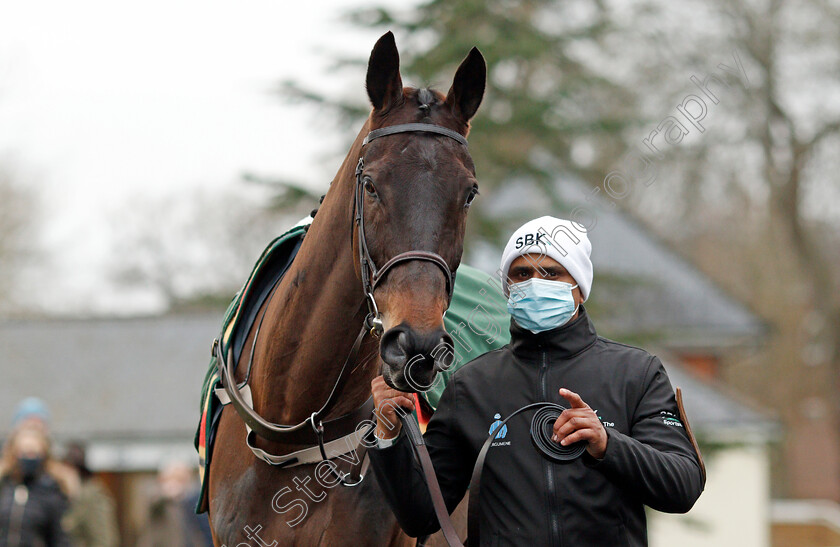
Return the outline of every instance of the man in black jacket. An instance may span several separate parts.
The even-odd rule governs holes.
[[[566,445],[579,441],[587,442],[584,456],[562,465],[544,458],[530,443],[530,412],[517,415],[497,432],[486,460],[481,486],[480,523],[482,546],[588,546],[647,545],[644,504],[663,512],[687,513],[701,493],[706,479],[700,458],[686,430],[669,380],[660,360],[645,351],[599,337],[582,304],[588,297],[592,282],[589,239],[579,224],[544,216],[526,224],[514,233],[504,252],[500,272],[511,315],[511,343],[465,364],[451,377],[424,435],[449,512],[453,511],[466,492],[476,457],[488,434],[498,428],[498,421],[529,402],[550,401],[567,407],[554,424],[554,441]],[[370,450],[372,467],[403,529],[411,536],[429,535],[439,528],[420,467],[414,460],[408,437],[401,433],[394,405],[414,409],[410,395],[393,390],[379,376],[371,384],[377,410],[377,447]]]

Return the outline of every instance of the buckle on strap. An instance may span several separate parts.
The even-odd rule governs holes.
[[[318,417],[318,413],[316,410],[309,418],[309,423],[312,427],[312,431],[315,431],[315,436],[318,440],[318,445],[321,449],[321,453],[324,457],[324,459],[327,459],[326,453],[324,451],[324,424]]]
[[[317,436],[323,437],[324,430],[322,421],[319,419],[317,419],[317,426],[316,423],[316,417],[318,413],[317,411],[312,413],[309,420],[312,427]]]
[[[345,487],[355,487],[361,484],[364,480],[364,474],[360,473],[357,481],[353,482],[348,482],[349,473],[341,473],[341,485]]]
[[[374,297],[372,292],[367,292],[366,297],[369,312],[364,321],[365,327],[371,335],[378,338],[384,330],[384,326]]]
[[[384,325],[380,315],[368,314],[365,319],[365,326],[368,330],[371,335],[377,338],[379,338],[384,330]]]

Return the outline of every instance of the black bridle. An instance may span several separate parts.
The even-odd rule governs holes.
[[[363,209],[363,183],[364,155],[361,156],[356,169],[356,185],[354,197],[354,220],[358,227],[358,245],[362,286],[369,310],[362,327],[345,361],[325,403],[302,422],[294,425],[286,425],[273,423],[260,416],[252,407],[240,391],[247,387],[247,379],[239,386],[235,380],[232,346],[226,356],[218,340],[214,341],[213,354],[216,358],[223,387],[232,405],[250,430],[245,441],[252,451],[256,450],[253,434],[273,442],[318,446],[324,460],[328,459],[324,443],[356,431],[358,425],[369,418],[373,410],[372,396],[352,411],[337,418],[323,422],[324,418],[337,404],[337,396],[349,378],[352,364],[356,362],[363,340],[368,333],[378,336],[383,331],[382,322],[373,294],[374,289],[389,270],[399,263],[415,260],[432,262],[442,269],[446,278],[448,299],[452,298],[455,274],[441,256],[434,252],[414,250],[400,253],[385,262],[381,268],[377,268],[369,252],[366,239]],[[422,132],[447,136],[466,146],[468,141],[459,133],[437,125],[420,123],[408,123],[372,130],[363,141],[363,146],[378,138],[399,133]],[[354,470],[351,483],[346,481],[347,477],[334,471],[344,486],[355,486],[361,482],[362,477]],[[262,315],[252,342],[252,350],[249,355],[248,368],[250,372],[257,337],[265,314]],[[271,462],[258,455],[265,462],[282,467],[295,463],[293,459],[279,464]],[[331,433],[325,433],[328,426]]]
[[[363,291],[367,301],[369,314],[364,322],[372,334],[377,336],[382,333],[383,329],[380,313],[373,294],[377,285],[391,268],[400,263],[417,260],[432,262],[443,271],[446,282],[448,299],[451,300],[454,289],[455,272],[451,270],[444,258],[435,252],[414,250],[397,254],[385,262],[381,268],[377,268],[369,252],[365,230],[364,209],[364,186],[363,175],[365,163],[363,154],[359,160],[355,172],[356,183],[354,197],[354,219],[357,226],[358,238],[359,260]],[[438,125],[422,123],[407,123],[382,128],[371,131],[362,142],[363,146],[378,138],[401,133],[422,132],[442,135],[453,139],[465,146],[469,145],[466,138],[459,133]]]

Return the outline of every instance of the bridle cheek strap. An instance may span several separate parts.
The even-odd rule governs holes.
[[[442,256],[430,251],[413,250],[401,253],[387,260],[381,268],[377,268],[370,254],[366,238],[363,205],[364,205],[363,186],[364,156],[359,159],[355,172],[356,184],[354,195],[354,219],[357,225],[360,270],[363,288],[368,303],[369,313],[366,322],[372,334],[381,334],[383,327],[373,293],[374,289],[392,267],[400,263],[415,260],[431,262],[438,266],[444,273],[448,298],[450,302],[454,291],[455,274]],[[447,128],[433,124],[419,123],[409,123],[385,127],[371,131],[363,141],[363,146],[378,138],[401,133],[414,132],[425,132],[448,137],[467,147],[467,140],[463,135]]]

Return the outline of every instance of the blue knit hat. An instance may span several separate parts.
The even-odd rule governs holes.
[[[28,418],[37,417],[49,425],[50,419],[50,412],[45,402],[37,397],[28,397],[19,403],[16,409],[12,423],[13,428]]]

